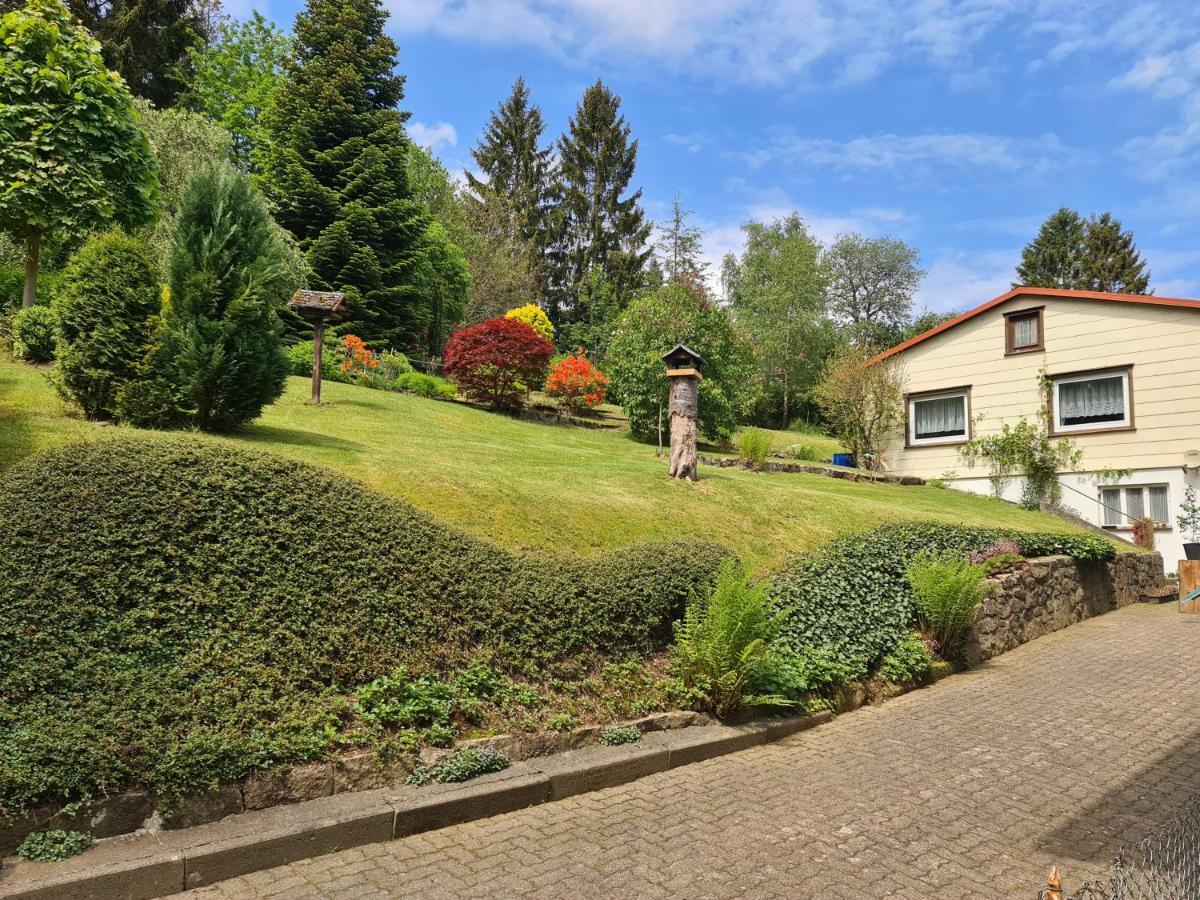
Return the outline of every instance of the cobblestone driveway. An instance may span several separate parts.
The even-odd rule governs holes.
[[[196,898],[520,897],[609,898],[677,897],[904,898],[1032,898],[1053,861],[1061,865],[1071,885],[1104,869],[1118,843],[1136,838],[1166,820],[1200,784],[1200,616],[1182,616],[1171,603],[1161,607],[1136,606],[1076,625],[1001,656],[982,668],[777,743],[652,776],[628,785],[384,844],[368,846],[270,870],[192,892]]]

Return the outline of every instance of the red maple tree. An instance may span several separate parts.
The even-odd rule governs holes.
[[[451,335],[444,352],[444,374],[455,380],[469,399],[488,404],[496,409],[519,409],[529,387],[539,385],[554,350],[553,344],[538,335],[529,325],[517,320],[500,317],[456,331]]]

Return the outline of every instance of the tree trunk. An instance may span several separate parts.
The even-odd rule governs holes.
[[[789,409],[788,380],[786,370],[783,377],[783,414],[782,429],[787,430],[789,423]]]
[[[663,450],[663,402],[660,394],[658,406],[658,419],[657,434],[658,442],[657,457],[661,458]]]
[[[27,242],[26,270],[22,302],[22,307],[33,307],[36,297],[36,285],[40,252],[41,231],[31,230],[28,235]]]
[[[672,376],[670,395],[670,438],[671,442],[668,474],[674,478],[696,481],[698,477],[697,468],[698,461],[697,456],[696,423],[698,408],[698,396],[699,376]]]

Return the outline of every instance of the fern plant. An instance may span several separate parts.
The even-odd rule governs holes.
[[[752,684],[779,626],[779,617],[770,600],[767,581],[752,582],[737,562],[727,561],[719,572],[714,590],[707,599],[689,604],[682,621],[677,623],[673,661],[686,687],[695,689],[703,694],[705,707],[720,718],[746,705],[790,705],[791,701],[781,695],[752,693]]]
[[[974,564],[954,553],[931,553],[927,551],[919,554],[910,562],[907,571],[908,579],[915,593],[923,629],[936,639],[944,658],[952,658],[961,652],[964,640],[984,599],[995,585],[986,581],[987,573],[985,566]]]

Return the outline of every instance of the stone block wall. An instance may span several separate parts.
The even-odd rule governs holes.
[[[1122,553],[1109,563],[1083,563],[1066,556],[1054,556],[1032,559],[1013,571],[1000,574],[991,580],[997,585],[984,602],[976,617],[968,650],[968,659],[976,661],[990,658],[1036,638],[1088,618],[1137,602],[1163,583],[1163,567],[1161,554],[1153,553]]]

